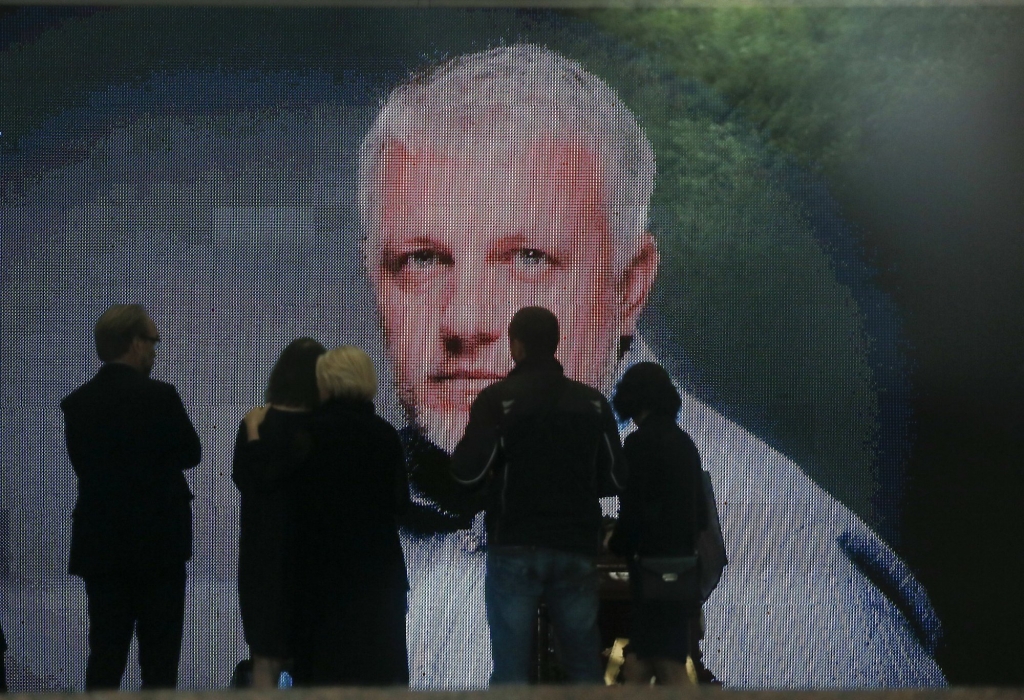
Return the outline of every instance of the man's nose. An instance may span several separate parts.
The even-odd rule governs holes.
[[[500,339],[503,326],[502,310],[505,302],[497,297],[496,290],[486,274],[458,274],[455,281],[455,287],[443,312],[440,326],[441,340],[446,354],[457,355],[471,353]]]

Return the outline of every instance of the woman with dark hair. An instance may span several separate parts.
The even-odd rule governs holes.
[[[706,519],[701,491],[702,468],[699,454],[691,438],[677,426],[676,417],[681,405],[680,396],[666,371],[657,364],[647,362],[634,365],[622,376],[611,402],[621,418],[632,420],[638,428],[623,443],[629,470],[628,480],[620,501],[620,517],[608,546],[612,551],[628,559],[630,571],[632,616],[631,633],[623,670],[627,682],[648,684],[654,676],[659,684],[685,684],[690,682],[685,662],[690,652],[690,625],[700,614],[700,598],[685,602],[650,599],[639,582],[641,558],[689,557],[694,555],[696,535]]]
[[[253,688],[275,688],[285,663],[290,657],[293,620],[293,563],[291,555],[295,516],[295,482],[297,473],[309,457],[311,412],[320,401],[316,380],[316,361],[326,350],[320,343],[310,338],[298,338],[284,349],[271,372],[265,395],[266,405],[251,409],[244,417],[236,439],[232,478],[240,492],[238,591],[243,628],[253,662],[252,683]]]

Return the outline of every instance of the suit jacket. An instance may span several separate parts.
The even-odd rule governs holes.
[[[190,558],[192,536],[191,505],[192,495],[182,471],[197,465],[201,458],[201,443],[174,386],[151,379],[124,364],[108,363],[91,380],[62,400],[68,456],[78,478],[78,496],[73,516],[68,572],[82,576],[121,572],[159,570],[183,563]]]

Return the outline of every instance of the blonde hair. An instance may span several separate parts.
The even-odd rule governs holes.
[[[338,398],[372,401],[377,391],[377,378],[373,362],[366,352],[356,346],[346,345],[327,351],[318,358],[316,364],[316,378],[319,391],[325,399]]]

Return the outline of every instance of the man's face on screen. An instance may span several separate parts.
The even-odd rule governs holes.
[[[382,214],[380,235],[370,265],[386,339],[394,366],[402,403],[429,438],[449,451],[463,435],[471,403],[481,389],[506,375],[512,367],[506,328],[515,310],[532,304],[547,307],[557,315],[562,333],[557,355],[570,377],[601,388],[610,379],[623,322],[623,307],[612,268],[613,252],[599,162],[585,147],[567,141],[538,140],[511,154],[505,149],[473,154],[452,154],[394,143],[384,151],[379,174]]]

